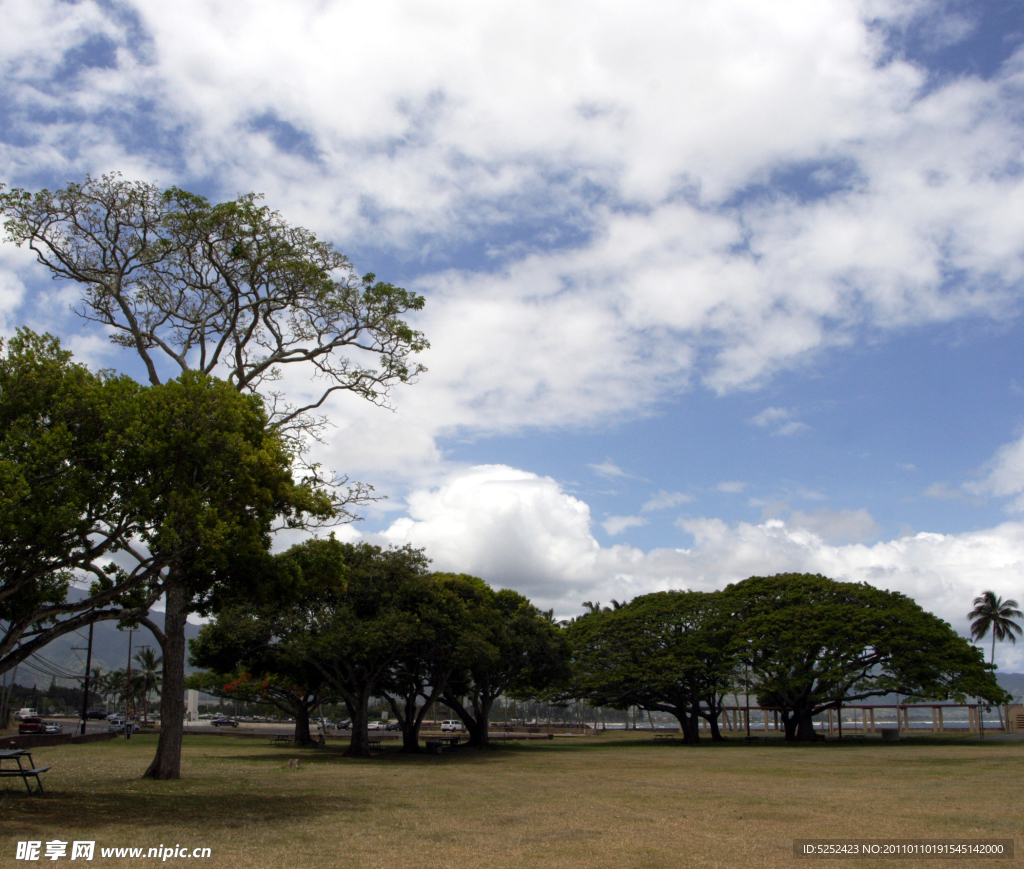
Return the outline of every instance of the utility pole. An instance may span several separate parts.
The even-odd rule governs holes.
[[[745,699],[746,711],[745,716],[746,736],[749,741],[750,735],[751,737],[750,728],[749,679],[747,666],[745,663],[744,668],[744,677]],[[767,737],[767,723],[765,729]]]
[[[130,740],[132,732],[132,724],[130,716],[131,708],[131,660],[133,633],[136,629],[129,629],[129,638],[128,661],[126,671],[125,715],[125,727],[126,739]]]
[[[89,629],[89,634],[83,691],[82,715],[81,734],[86,735],[87,716],[89,705],[90,677],[91,665],[91,656],[93,641],[94,622],[90,622]]]

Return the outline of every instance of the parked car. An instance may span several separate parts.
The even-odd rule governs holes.
[[[460,732],[464,729],[461,721],[457,720],[443,720],[440,728],[442,732]]]
[[[19,721],[32,717],[38,717],[39,715],[38,711],[34,708],[27,708],[22,708],[15,713],[15,719]]]
[[[352,726],[351,720],[345,720],[337,722],[336,726],[338,730],[350,730]]]
[[[44,727],[43,732],[46,734],[59,734],[63,733],[63,724],[56,722],[44,722]]]
[[[108,732],[126,732],[130,725],[132,733],[137,733],[142,730],[138,723],[132,722],[130,724],[126,723],[124,719],[118,716],[112,716],[107,719],[108,727]]]
[[[107,716],[106,712],[102,710],[89,710],[86,715],[86,720],[106,720]]]
[[[384,721],[370,721],[367,725],[367,731],[379,731],[384,730],[386,726]]]
[[[389,731],[400,731],[401,729],[399,722],[395,721],[388,721],[384,730]]]
[[[217,718],[210,722],[213,726],[217,727],[228,726],[237,728],[238,724],[238,721],[232,718],[226,716]]]
[[[37,716],[23,716],[19,724],[19,734],[37,734],[45,732],[44,727],[44,722]]]

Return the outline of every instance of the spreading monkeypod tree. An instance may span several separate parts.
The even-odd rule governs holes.
[[[459,669],[446,684],[442,696],[443,702],[455,711],[468,731],[470,745],[481,748],[489,745],[489,719],[495,701],[504,694],[536,694],[561,685],[568,679],[570,654],[568,640],[558,626],[524,596],[510,589],[493,590],[485,586],[485,592],[470,603],[469,618],[474,630]]]
[[[263,396],[268,430],[291,443],[291,463],[299,463],[310,486],[325,484],[331,489],[334,519],[352,518],[349,507],[368,498],[369,488],[342,478],[320,479],[320,469],[300,462],[309,439],[322,433],[326,420],[317,414],[330,395],[345,391],[376,403],[385,403],[390,385],[410,381],[424,369],[410,358],[428,343],[401,318],[423,306],[423,298],[368,275],[359,279],[346,258],[307,230],[290,225],[251,194],[217,205],[186,191],[104,176],[55,191],[10,190],[0,194],[8,240],[29,247],[56,278],[72,281],[83,287],[79,315],[108,329],[112,341],[138,355],[151,386],[190,372],[223,378],[235,391]],[[216,560],[208,552],[182,550],[165,573],[167,628],[157,636],[164,648],[163,730],[157,756],[146,775],[160,778],[180,777],[181,698],[174,699],[183,681],[185,619],[212,578],[199,578]],[[278,385],[285,366],[300,364],[316,382],[305,397],[291,400]],[[210,535],[180,535],[179,544],[214,545]],[[289,512],[293,521],[302,510]]]
[[[622,709],[637,706],[646,710],[666,712],[676,716],[686,744],[698,744],[700,718],[709,721],[713,740],[722,739],[717,725],[725,693],[731,690],[736,662],[732,641],[732,629],[719,594],[674,591],[645,595],[615,609],[591,611],[573,622],[567,631],[574,650],[574,676],[572,693],[594,704]]]
[[[896,691],[911,699],[960,699],[975,695],[997,704],[1007,699],[982,655],[946,623],[923,610],[910,597],[861,584],[836,582],[820,575],[782,574],[769,577],[753,577],[714,593],[662,592],[643,596],[614,610],[595,610],[577,619],[569,628],[574,658],[573,693],[591,702],[621,708],[633,705],[676,715],[686,742],[698,742],[700,717],[709,721],[715,739],[724,694],[733,690],[739,671],[745,670],[760,704],[780,711],[787,741],[814,741],[813,717],[826,709]]]
[[[779,708],[788,740],[814,741],[813,716],[830,707],[896,692],[910,699],[960,699],[975,695],[998,704],[1008,699],[980,652],[943,622],[900,593],[881,590],[863,583],[841,583],[819,575],[783,574],[770,577],[753,577],[724,590],[736,627],[735,642],[739,659],[748,666],[761,705]]]

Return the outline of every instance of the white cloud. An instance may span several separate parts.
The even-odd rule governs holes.
[[[646,520],[638,516],[610,516],[601,523],[607,534],[611,536],[616,536],[631,527],[638,527],[646,524]]]
[[[604,462],[596,464],[590,464],[587,466],[600,476],[611,478],[627,478],[633,476],[622,469],[608,458]]]
[[[809,513],[794,511],[786,522],[788,527],[810,531],[830,543],[864,542],[876,538],[880,530],[874,519],[866,509],[833,511],[826,508],[822,508]]]
[[[478,575],[497,585],[519,589],[544,608],[554,607],[560,615],[577,613],[583,599],[629,599],[641,593],[671,588],[716,589],[749,576],[788,572],[818,572],[838,580],[865,582],[907,594],[966,634],[971,600],[989,588],[1004,596],[1019,596],[1019,578],[1024,567],[1024,522],[1007,522],[995,528],[956,535],[922,533],[868,546],[861,543],[838,545],[826,542],[820,533],[778,520],[730,525],[714,517],[685,520],[680,525],[695,541],[689,548],[643,550],[623,545],[602,548],[591,534],[589,505],[565,493],[553,479],[506,467],[493,465],[458,471],[433,489],[416,491],[409,499],[409,516],[394,522],[385,535],[386,541],[424,546],[436,569],[464,571]],[[832,514],[832,524],[864,528],[870,519],[861,510]],[[1024,667],[1024,650],[1003,648],[998,655],[1003,667]],[[828,517],[818,516],[819,530]]]
[[[934,498],[940,500],[957,500],[965,496],[962,490],[951,488],[944,480],[930,485],[924,492],[925,497]]]
[[[642,505],[641,510],[645,512],[667,509],[682,504],[691,502],[695,500],[693,495],[680,492],[670,492],[660,489],[657,493],[653,493],[649,500]]]
[[[1013,503],[1013,510],[1024,511],[1024,476],[1024,435],[1016,440],[1001,447],[987,465],[988,475],[982,480],[964,487],[969,491],[976,494],[987,494],[1000,497],[1018,496]]]
[[[729,494],[738,494],[743,492],[747,485],[745,482],[739,481],[724,481],[719,483],[716,487],[718,491]]]
[[[749,419],[749,423],[759,427],[773,427],[775,435],[790,435],[807,428],[806,424],[793,418],[793,414],[790,410],[783,408],[770,407]]]
[[[416,282],[430,300],[419,322],[434,343],[423,384],[400,397],[401,428],[427,457],[438,434],[589,423],[651,411],[659,401],[700,380],[719,391],[748,387],[871,330],[1015,312],[1024,249],[1019,172],[1021,57],[992,79],[954,78],[925,93],[925,73],[887,55],[875,22],[906,20],[905,4],[823,0],[768,5],[751,0],[637,10],[587,3],[454,3],[441,10],[414,0],[392,0],[356,7],[338,2],[253,3],[240,20],[212,0],[186,0],[173,6],[142,0],[125,9],[91,1],[7,0],[0,44],[0,77],[14,143],[0,148],[0,175],[23,182],[114,169],[167,183],[214,179],[219,197],[257,188],[288,217],[345,246],[368,246],[407,261],[425,256],[434,272]],[[488,243],[495,268],[443,271],[463,261],[454,251]],[[116,64],[65,71],[80,51],[105,41]],[[386,463],[369,433],[352,461],[370,467]],[[820,189],[794,191],[777,180],[795,168]],[[776,431],[792,434],[803,424],[785,418]],[[8,269],[0,287],[18,286]]]
[[[479,575],[493,583],[516,588],[543,602],[574,597],[574,589],[590,588],[592,564],[600,548],[590,533],[590,509],[585,503],[564,493],[554,480],[501,465],[486,465],[457,472],[435,489],[414,491],[408,498],[408,516],[393,523],[383,534],[386,539],[397,544],[408,542],[425,547],[436,569],[466,572]]]

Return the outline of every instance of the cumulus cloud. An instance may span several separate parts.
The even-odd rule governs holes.
[[[866,509],[835,511],[823,508],[807,513],[800,511],[794,511],[786,522],[788,526],[809,531],[819,536],[828,543],[864,542],[877,537],[880,529],[874,519]]]
[[[1002,446],[988,464],[986,477],[978,482],[968,484],[965,488],[970,492],[981,495],[987,494],[998,497],[1019,496],[1012,502],[1012,509],[1018,512],[1024,511],[1024,499],[1021,495],[1024,491],[1024,435],[1016,440]]]
[[[638,527],[646,524],[646,520],[642,517],[636,516],[610,516],[601,523],[607,534],[611,536],[616,536],[631,527]]]
[[[555,480],[501,465],[488,465],[457,472],[435,489],[414,491],[407,499],[408,515],[394,522],[384,533],[385,538],[395,543],[410,542],[424,547],[438,569],[472,573],[546,601],[573,595],[572,588],[589,589],[591,564],[600,548],[590,531],[590,506],[563,492]]]
[[[514,588],[562,615],[577,613],[585,599],[628,599],[646,592],[675,588],[714,590],[750,576],[787,572],[819,572],[838,580],[867,582],[878,587],[904,592],[966,634],[971,599],[988,588],[1004,596],[1019,596],[1019,577],[1024,566],[1024,523],[1010,521],[992,529],[953,535],[923,533],[873,544],[828,542],[822,532],[864,533],[872,520],[865,511],[840,511],[828,516],[821,511],[786,522],[774,519],[755,524],[704,517],[681,521],[680,526],[694,542],[686,547],[643,550],[622,544],[603,548],[592,535],[589,505],[563,491],[555,480],[505,466],[491,465],[457,471],[435,488],[415,492],[409,499],[409,516],[395,521],[385,533],[385,541],[424,546],[436,569],[471,572],[497,585]],[[1004,649],[1000,661],[1024,663],[1024,654]]]
[[[529,426],[574,425],[649,412],[663,399],[699,381],[718,391],[746,388],[871,330],[1016,312],[1023,259],[1018,97],[1024,84],[1024,65],[1015,57],[990,81],[965,76],[925,88],[927,73],[888,53],[877,25],[906,20],[905,3],[847,0],[767,5],[751,0],[637,11],[584,3],[453,3],[443,14],[414,0],[388,0],[356,8],[334,1],[254,5],[243,19],[225,20],[222,5],[209,0],[175,4],[6,0],[0,69],[9,138],[0,153],[3,177],[29,184],[113,169],[166,183],[203,183],[216,197],[262,189],[272,207],[342,245],[421,264],[415,286],[431,299],[418,322],[434,342],[422,387],[400,397],[402,435],[429,439],[462,430],[506,431]],[[354,463],[385,464],[371,422]],[[0,287],[17,287],[23,273],[1,262]],[[779,434],[795,433],[802,423],[789,417],[772,421]]]

